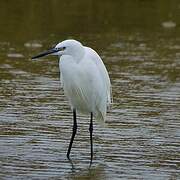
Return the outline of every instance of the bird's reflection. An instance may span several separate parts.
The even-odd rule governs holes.
[[[106,179],[106,173],[104,171],[104,167],[103,165],[99,165],[95,167],[94,166],[92,167],[92,163],[89,167],[91,167],[91,168],[88,168],[83,170],[83,169],[75,171],[75,170],[74,166],[72,162],[72,161],[68,161],[71,163],[72,163],[71,166],[72,164],[72,173],[69,175],[68,180],[69,178],[73,180],[80,179],[94,179],[92,180],[101,179]]]
[[[71,165],[71,168],[72,172],[75,172],[75,167],[72,160],[69,158],[68,160]]]

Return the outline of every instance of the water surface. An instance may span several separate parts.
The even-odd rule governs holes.
[[[166,0],[146,1],[89,1],[85,2],[81,0],[74,2],[69,1],[63,2],[52,0],[26,2],[18,0],[19,4],[15,1],[2,1],[0,8],[0,108],[0,179],[104,179],[163,179],[179,179],[180,169],[180,63],[180,31],[179,27],[180,19],[179,15],[180,9],[180,3],[176,0],[172,2]],[[66,98],[60,86],[59,77],[58,60],[54,57],[46,57],[39,61],[31,61],[30,57],[52,46],[58,42],[68,38],[74,38],[79,40],[84,44],[97,50],[106,65],[112,81],[114,103],[108,115],[106,126],[102,127],[99,123],[95,121],[94,132],[94,160],[92,166],[89,170],[90,149],[88,128],[89,124],[89,117],[83,116],[78,116],[78,132],[72,150],[73,168],[66,158],[66,153],[71,134],[72,122],[72,115]]]

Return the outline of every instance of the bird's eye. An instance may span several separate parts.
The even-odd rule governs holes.
[[[66,47],[57,47],[55,48],[57,51],[61,51],[66,49]]]

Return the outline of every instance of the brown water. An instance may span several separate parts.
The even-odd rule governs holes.
[[[84,1],[80,0],[75,2],[67,1],[62,2],[54,0],[26,1],[21,0],[15,1],[4,1],[0,2],[0,139],[0,179],[104,179],[143,179],[172,180],[180,178],[180,27],[180,4],[178,0],[170,1],[166,0],[148,1],[137,0],[117,1]],[[72,151],[73,167],[65,157],[71,134],[72,122],[72,116],[67,101],[60,86],[59,79],[58,60],[53,57],[47,57],[39,61],[31,61],[30,57],[67,38],[74,38],[97,50],[103,59],[109,72],[113,87],[114,104],[108,115],[108,119],[105,128],[95,121],[94,132],[94,159],[92,167],[89,169],[90,152],[88,127],[89,117],[78,117],[79,128]]]

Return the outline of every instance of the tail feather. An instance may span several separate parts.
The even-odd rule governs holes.
[[[96,119],[100,122],[103,122],[104,123],[106,119],[106,110],[101,110],[97,109],[96,115]]]

